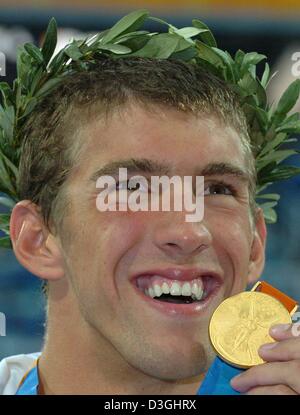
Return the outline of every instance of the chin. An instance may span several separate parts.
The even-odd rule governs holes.
[[[140,361],[133,364],[137,369],[147,375],[161,380],[172,381],[176,381],[194,377],[201,375],[207,370],[211,360],[210,356],[205,352],[204,348],[197,345],[197,351],[193,350],[189,353],[172,353],[168,354],[160,352],[153,353],[149,358],[148,356]]]

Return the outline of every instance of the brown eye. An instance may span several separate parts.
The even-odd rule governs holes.
[[[233,189],[230,185],[222,184],[210,184],[206,189],[204,195],[227,195],[231,196],[235,193]]]
[[[138,181],[132,180],[129,179],[129,180],[121,182],[117,182],[116,185],[116,190],[119,191],[125,190],[132,191],[140,190],[142,192],[148,192],[148,187],[146,188],[143,184]]]
[[[138,190],[140,188],[140,184],[138,183],[129,183],[129,180],[122,182],[117,182],[116,185],[116,190],[127,190],[131,191]]]
[[[131,191],[134,191],[140,189],[140,183],[136,182],[138,183],[129,183],[129,180],[127,183],[127,189]]]

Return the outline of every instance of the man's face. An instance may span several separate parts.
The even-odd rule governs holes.
[[[77,304],[84,319],[97,335],[100,345],[106,343],[115,350],[133,367],[149,375],[162,379],[177,379],[195,376],[206,370],[212,356],[208,338],[208,324],[213,311],[223,299],[244,289],[247,283],[253,248],[254,231],[250,219],[248,184],[244,176],[221,172],[223,165],[230,166],[237,170],[247,171],[244,153],[239,136],[233,129],[226,127],[213,118],[198,117],[171,109],[164,108],[155,113],[131,104],[123,112],[113,114],[106,123],[102,120],[92,122],[82,133],[86,143],[78,168],[69,181],[68,187],[71,206],[64,223],[69,235],[62,242],[66,267],[66,274],[71,281]],[[99,191],[96,187],[96,182],[90,179],[97,170],[111,163],[130,159],[145,160],[167,166],[169,176],[195,176],[206,170],[205,181],[205,209],[203,222],[189,222],[185,221],[186,211],[156,212],[109,211],[100,213],[96,207],[96,198]],[[202,284],[207,297],[192,304],[165,302],[151,298],[143,291],[153,285],[154,279],[159,286],[166,282],[170,287],[175,280],[182,286],[185,282]],[[212,165],[218,165],[219,174],[213,173]],[[137,171],[133,173],[149,177],[149,173]]]

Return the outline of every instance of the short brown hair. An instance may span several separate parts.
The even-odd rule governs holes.
[[[75,156],[80,150],[80,143],[74,138],[76,129],[87,122],[92,113],[91,108],[100,106],[103,113],[108,113],[132,100],[145,104],[163,105],[187,112],[216,115],[222,122],[235,128],[239,134],[245,150],[250,176],[250,205],[255,206],[255,162],[251,150],[250,140],[248,135],[246,119],[240,105],[239,98],[232,88],[216,76],[197,65],[173,59],[160,59],[131,57],[114,59],[103,55],[96,64],[89,68],[66,76],[63,82],[41,101],[27,121],[24,130],[24,138],[21,151],[19,190],[20,199],[28,199],[38,205],[46,225],[55,224],[62,220],[63,213],[59,207],[65,205],[62,201],[61,190],[74,165]]]

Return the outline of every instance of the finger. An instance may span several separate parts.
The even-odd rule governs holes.
[[[246,394],[249,395],[297,395],[297,393],[286,385],[275,385],[273,386],[262,386],[253,388],[249,390]]]
[[[267,363],[255,366],[247,370],[238,376],[233,378],[230,383],[234,389],[242,393],[259,386],[269,386],[282,384],[288,386],[299,394],[300,392],[300,360],[293,360],[295,361],[281,362],[277,362]]]
[[[294,360],[300,359],[300,337],[298,338],[289,338],[289,339],[263,345],[259,348],[258,353],[263,360],[268,362],[272,362],[276,361],[278,362]]]
[[[278,324],[271,327],[269,332],[272,337],[276,340],[281,341],[279,340],[284,340],[290,338],[300,337],[300,323],[296,323],[292,324]]]

